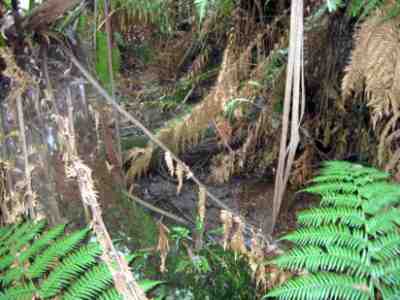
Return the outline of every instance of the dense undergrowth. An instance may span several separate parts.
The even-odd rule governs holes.
[[[313,180],[315,184],[303,191],[321,194],[321,207],[302,211],[298,216],[299,229],[284,236],[280,239],[296,244],[296,247],[277,256],[272,260],[264,256],[262,264],[272,272],[264,275],[269,287],[277,284],[272,279],[280,273],[273,266],[289,270],[292,278],[268,293],[266,297],[282,299],[381,299],[398,299],[400,291],[400,265],[398,257],[400,250],[399,219],[400,187],[388,181],[389,174],[376,169],[343,161],[333,161],[325,164],[320,174]],[[60,225],[47,230],[43,222],[27,222],[1,228],[0,247],[0,299],[30,299],[34,296],[40,299],[120,299],[113,286],[111,274],[105,264],[101,262],[101,248],[94,240],[88,240],[89,230],[85,229],[65,235],[65,225]],[[214,241],[216,232],[199,248],[193,247],[194,242],[188,229],[181,227],[172,227],[170,231],[162,224],[157,251],[143,250],[127,256],[132,262],[132,268],[145,290],[153,289],[159,299],[261,299],[263,293],[252,269],[251,256],[246,250],[226,249]],[[142,278],[154,278],[149,281]]]

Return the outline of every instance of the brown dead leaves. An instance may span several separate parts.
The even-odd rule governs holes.
[[[166,266],[166,259],[168,254],[170,250],[169,242],[168,238],[169,230],[165,225],[160,222],[158,223],[159,233],[158,244],[156,250],[159,251],[161,260],[160,267],[160,272],[165,273],[163,272],[167,271]]]

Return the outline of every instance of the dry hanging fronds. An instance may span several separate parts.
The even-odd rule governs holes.
[[[185,171],[184,167],[180,164],[178,162],[175,173],[178,180],[177,193],[178,194],[180,194],[181,190],[182,190],[184,177],[185,173]]]
[[[221,210],[220,214],[220,218],[223,225],[223,246],[224,250],[227,250],[229,243],[230,234],[233,224],[233,217],[231,212],[225,210]]]
[[[222,113],[227,101],[235,97],[240,85],[239,72],[242,78],[249,75],[249,67],[247,63],[245,70],[239,70],[243,66],[243,62],[247,59],[249,54],[256,44],[255,41],[247,47],[238,58],[234,53],[233,48],[238,45],[229,44],[225,50],[221,67],[216,84],[211,93],[197,106],[178,124],[172,124],[160,130],[157,136],[174,154],[178,154],[182,152],[189,146],[195,145],[199,143],[205,131],[210,126],[210,121],[214,120]],[[143,175],[148,168],[150,163],[153,151],[146,152],[146,159],[141,159],[133,163],[127,174],[134,178]]]
[[[182,164],[178,163],[177,163],[175,167],[174,159],[172,157],[171,153],[168,151],[166,151],[164,157],[165,162],[167,166],[169,172],[171,176],[176,176],[178,183],[177,190],[177,194],[180,194],[181,191],[183,186],[184,177],[186,172],[185,168]],[[188,175],[188,178],[190,178],[190,175]]]
[[[203,186],[199,187],[199,195],[198,210],[198,214],[200,222],[204,223],[205,218],[206,206],[206,190]]]
[[[160,266],[160,270],[163,274],[167,269],[166,268],[166,259],[170,249],[169,242],[168,238],[169,230],[165,225],[160,222],[158,223],[159,231],[158,244],[156,250],[160,252],[160,257],[161,261]]]
[[[244,230],[244,224],[240,217],[236,215],[233,219],[235,225],[234,227],[235,229],[232,236],[230,243],[230,248],[234,251],[238,253],[247,255],[247,251],[243,234]]]
[[[144,148],[141,148],[139,151],[136,147],[132,150],[138,154],[130,161],[131,165],[127,173],[128,177],[133,178],[134,178],[142,176],[147,173],[153,155],[154,149],[152,144],[150,144]]]
[[[222,210],[220,214],[220,218],[223,225],[223,247],[225,250],[228,248],[238,253],[247,255],[247,250],[245,244],[243,233],[244,231],[245,225],[239,216],[234,216],[232,213],[225,210]]]
[[[393,140],[393,135],[391,134],[395,129],[397,124],[400,117],[400,113],[396,114],[395,114],[388,120],[383,128],[380,133],[378,151],[378,163],[381,167],[392,155],[391,151],[391,144]]]
[[[342,89],[344,97],[349,98],[352,93],[359,94],[364,93],[367,100],[367,104],[371,111],[373,127],[379,137],[378,155],[378,164],[388,170],[395,170],[397,165],[399,165],[400,158],[396,153],[398,150],[398,138],[395,140],[393,133],[398,129],[397,125],[400,114],[400,29],[398,25],[400,20],[400,16],[389,18],[384,18],[388,15],[387,7],[376,11],[375,15],[370,16],[360,27],[355,36],[355,47],[352,53],[352,58],[351,63],[346,69],[346,74],[343,80]],[[378,122],[382,120],[386,122],[383,124]]]
[[[263,250],[265,246],[263,242],[255,232],[253,231],[251,242],[251,249],[248,255],[249,266],[252,271],[252,277],[256,282],[256,286],[261,288],[265,291],[267,286],[267,282],[264,262],[265,260],[264,252]]]
[[[164,157],[166,164],[171,176],[174,176],[175,174],[175,167],[173,159],[170,152],[165,152],[165,157]]]
[[[364,92],[367,98],[368,104],[372,112],[372,119],[374,127],[383,116],[387,116],[399,111],[400,101],[400,39],[399,16],[389,19],[385,19],[386,12],[383,10],[378,10],[376,14],[369,17],[360,27],[355,36],[355,47],[352,52],[351,62],[345,69],[346,73],[342,85],[342,91],[344,98],[349,98],[353,92],[357,94]]]
[[[225,155],[224,153],[217,155],[213,158],[211,170],[211,178],[214,182],[221,183],[221,184],[229,181],[232,175],[234,174],[235,170],[235,163],[236,161],[234,152],[230,152],[230,153]]]
[[[305,147],[304,151],[300,156],[298,159],[296,159],[293,165],[293,169],[292,174],[290,180],[292,186],[302,186],[312,177],[313,173],[312,163],[312,159],[314,156],[314,148],[310,145],[312,144],[306,144]]]

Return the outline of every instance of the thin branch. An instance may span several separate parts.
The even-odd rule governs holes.
[[[181,223],[185,225],[187,225],[190,223],[185,220],[175,215],[165,211],[147,202],[132,194],[125,191],[122,191],[122,193],[131,199],[143,206],[159,214],[169,218],[179,223]]]

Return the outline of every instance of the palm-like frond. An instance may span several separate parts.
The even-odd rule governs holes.
[[[282,256],[273,261],[279,267],[292,270],[301,270],[305,269],[311,272],[316,272],[320,270],[340,272],[346,272],[349,274],[354,274],[362,278],[372,274],[372,270],[367,265],[364,259],[358,251],[334,246],[327,248],[327,251],[323,251],[321,248],[313,246],[309,246],[299,249],[293,249],[283,256]]]
[[[329,273],[315,273],[317,274],[306,275],[289,281],[277,289],[271,291],[268,295],[268,297],[276,297],[283,300],[308,300],[312,299],[315,300],[319,299],[323,300],[330,299],[369,300],[370,296],[368,290],[367,282],[351,276],[341,276]]]
[[[361,211],[355,210],[350,207],[329,207],[327,208],[316,208],[305,211],[298,214],[298,224],[305,226],[319,226],[329,224],[339,224],[348,225],[354,227],[360,227],[365,224],[365,220]]]
[[[39,256],[35,260],[32,265],[28,269],[28,276],[32,279],[39,277],[45,272],[51,268],[57,260],[77,247],[79,243],[83,240],[88,233],[89,229],[83,229],[72,234],[53,244],[47,249]]]
[[[34,299],[34,295],[36,291],[35,287],[31,284],[29,285],[18,285],[14,287],[7,289],[4,291],[0,292],[0,300],[29,300]]]
[[[62,288],[66,286],[74,279],[78,277],[77,275],[81,274],[91,266],[96,263],[96,259],[101,253],[101,249],[99,245],[95,243],[89,245],[81,248],[64,259],[60,265],[58,265],[57,269],[50,274],[42,284],[38,294],[44,299],[50,298],[59,293]]]
[[[65,300],[87,300],[94,299],[98,295],[105,291],[112,283],[112,277],[110,272],[105,264],[101,264],[96,266],[86,273],[77,281],[70,287],[65,295],[62,299]]]
[[[373,293],[378,292],[383,299],[398,299],[400,287],[400,249],[400,210],[397,206],[400,202],[400,186],[387,181],[389,175],[373,168],[341,161],[333,161],[325,164],[319,176],[313,181],[315,185],[304,190],[322,195],[321,208],[315,208],[299,213],[298,221],[303,227],[281,238],[295,243],[299,246],[275,259],[274,263],[280,267],[293,270],[304,270],[306,275],[291,280],[271,292],[267,296],[282,299],[370,299]]]
[[[397,233],[392,233],[388,235],[384,235],[377,238],[372,242],[370,248],[369,246],[370,256],[374,259],[380,261],[384,261],[389,260],[393,257],[400,255],[400,239]]]
[[[100,295],[99,300],[123,300],[122,296],[120,296],[115,288],[111,288],[105,291]]]
[[[294,232],[288,234],[281,239],[287,240],[295,243],[299,245],[307,245],[328,246],[335,245],[342,246],[346,246],[352,249],[361,249],[365,247],[367,242],[366,241],[362,231],[351,231],[348,227],[344,226],[335,225],[315,227],[305,228],[301,228]]]
[[[344,207],[348,207],[355,208],[360,206],[361,205],[361,201],[360,197],[357,196],[359,195],[345,194],[332,194],[330,195],[326,195],[322,196],[320,205],[323,206]]]
[[[64,224],[60,224],[51,229],[45,233],[41,235],[41,237],[34,242],[30,247],[19,256],[19,259],[20,263],[24,263],[27,259],[29,259],[34,256],[55,240],[64,232],[65,226]]]
[[[26,223],[0,229],[6,236],[0,236],[2,253],[0,256],[0,300],[63,299],[97,299],[118,300],[122,299],[113,285],[112,275],[106,264],[101,262],[102,249],[98,243],[83,243],[84,239],[89,234],[89,229],[85,229],[68,234],[61,238],[59,237],[64,233],[65,225],[60,225],[42,233],[41,232],[45,223],[26,222]],[[143,283],[146,290],[162,282],[149,280]],[[26,243],[23,248],[18,239]]]

